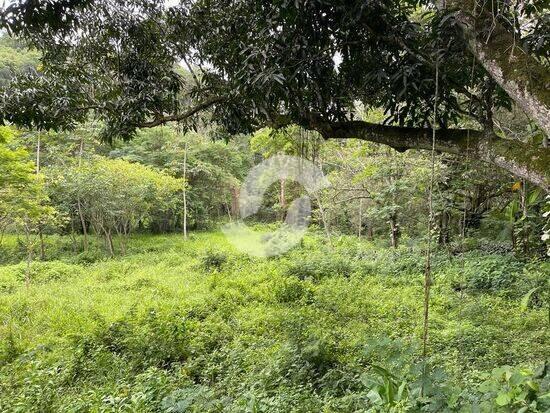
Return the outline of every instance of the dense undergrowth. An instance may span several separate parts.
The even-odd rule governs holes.
[[[26,262],[20,261],[16,239],[4,241],[0,276],[0,412],[89,412],[109,411],[214,412],[517,411],[546,412],[550,407],[550,376],[545,363],[550,354],[548,308],[543,296],[550,268],[548,262],[519,260],[505,252],[486,251],[477,245],[462,254],[451,250],[439,251],[434,258],[434,284],[432,290],[428,363],[421,363],[419,344],[422,328],[422,277],[424,258],[414,246],[391,250],[351,237],[334,238],[331,245],[315,234],[308,235],[299,246],[284,256],[267,259],[252,258],[234,251],[220,233],[196,233],[186,242],[179,235],[133,237],[126,256],[105,260],[98,246],[75,256],[68,238],[52,238],[48,246],[48,261],[33,263],[29,282],[25,284]]]

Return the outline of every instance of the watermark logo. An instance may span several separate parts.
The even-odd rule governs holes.
[[[269,257],[284,253],[300,242],[309,224],[311,216],[311,201],[310,196],[318,196],[320,190],[329,186],[329,181],[323,174],[320,168],[311,162],[298,157],[283,155],[278,155],[268,159],[251,169],[241,187],[239,197],[239,204],[240,220],[223,226],[222,230],[230,242],[240,251],[258,257]],[[281,180],[297,182],[302,185],[307,194],[295,199],[288,207],[284,224],[275,231],[262,233],[254,231],[242,221],[257,213],[261,207],[264,196],[270,185]]]

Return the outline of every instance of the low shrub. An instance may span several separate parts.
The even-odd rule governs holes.
[[[139,317],[132,316],[115,322],[101,328],[92,340],[96,345],[125,358],[138,372],[150,367],[165,368],[186,358],[188,338],[186,332],[185,319],[177,313],[161,313],[154,309],[150,309],[147,313]]]
[[[224,265],[227,261],[228,257],[226,253],[222,251],[206,250],[204,254],[200,257],[200,264],[203,269],[208,271],[217,270],[221,270]]]
[[[329,276],[342,276],[349,277],[353,271],[354,268],[350,260],[339,255],[332,255],[314,256],[299,258],[290,262],[285,271],[286,275],[296,277],[302,280],[309,279],[317,281]]]
[[[518,296],[522,296],[522,305],[523,309],[541,307],[545,305],[550,306],[550,261],[543,261],[535,260],[530,262],[523,268],[523,272],[518,276],[517,283]]]
[[[550,375],[546,372],[547,366],[545,365],[537,372],[527,368],[515,368],[508,366],[504,366],[496,368],[489,374],[483,375],[486,379],[479,387],[478,405],[481,411],[523,412],[546,412],[550,411]]]
[[[518,276],[522,272],[524,264],[516,260],[513,256],[501,255],[475,255],[469,257],[464,264],[463,272],[468,288],[473,291],[490,292],[496,292],[510,288],[516,280]]]
[[[10,328],[4,340],[0,340],[0,367],[13,361],[22,353],[22,349],[18,345],[16,342],[16,338]]]
[[[87,265],[95,263],[106,259],[105,253],[99,250],[95,250],[89,249],[88,251],[84,251],[71,258],[69,262],[80,265]]]
[[[369,275],[392,276],[390,277],[403,276],[416,276],[424,271],[425,261],[425,256],[419,251],[410,249],[405,247],[401,247],[397,249],[361,250],[357,251],[356,257],[361,273]]]
[[[76,265],[69,264],[59,261],[43,262],[35,261],[28,267],[26,263],[22,263],[12,266],[16,279],[21,282],[28,282],[36,284],[41,284],[53,281],[62,281],[81,274],[82,268]]]
[[[293,277],[285,277],[279,282],[274,286],[273,293],[276,301],[280,303],[290,303],[299,301],[306,298],[306,301],[312,297],[312,291],[304,281],[301,281]]]

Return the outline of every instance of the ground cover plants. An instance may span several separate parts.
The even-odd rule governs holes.
[[[459,255],[438,254],[436,258],[430,336],[430,356],[425,366],[419,352],[422,310],[422,259],[413,248],[388,249],[350,237],[336,238],[329,247],[321,234],[311,233],[287,255],[268,259],[242,256],[217,232],[201,232],[184,241],[180,235],[132,237],[126,257],[81,261],[61,249],[54,260],[34,263],[28,287],[23,278],[25,262],[0,266],[0,405],[2,411],[164,411],[168,412],[277,411],[309,412],[394,411],[543,411],[549,408],[547,359],[550,349],[547,302],[536,296],[525,306],[522,297],[545,279],[549,264],[533,261],[518,261],[508,254],[492,254],[475,250]],[[71,240],[57,240],[59,246]]]

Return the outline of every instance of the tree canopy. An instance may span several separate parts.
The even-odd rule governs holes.
[[[177,121],[192,128],[204,115],[224,126],[229,133],[249,131],[265,126],[279,127],[294,123],[318,132],[325,138],[356,138],[386,144],[398,150],[432,148],[432,128],[437,128],[435,150],[467,156],[501,167],[548,190],[550,151],[541,142],[550,130],[548,11],[543,1],[479,3],[474,0],[445,2],[424,0],[326,1],[183,0],[170,8],[162,1],[69,0],[41,2],[18,0],[2,10],[2,25],[43,53],[40,73],[22,73],[1,91],[0,121],[44,129],[68,129],[86,120],[91,112],[105,124],[104,137],[108,140],[133,137],[137,129]],[[515,107],[522,109],[539,129],[541,138],[525,142],[506,138],[494,128],[495,113]],[[353,118],[358,101],[367,107],[383,108],[386,116],[383,123],[373,123]],[[186,65],[191,75],[182,77],[180,63]]]

